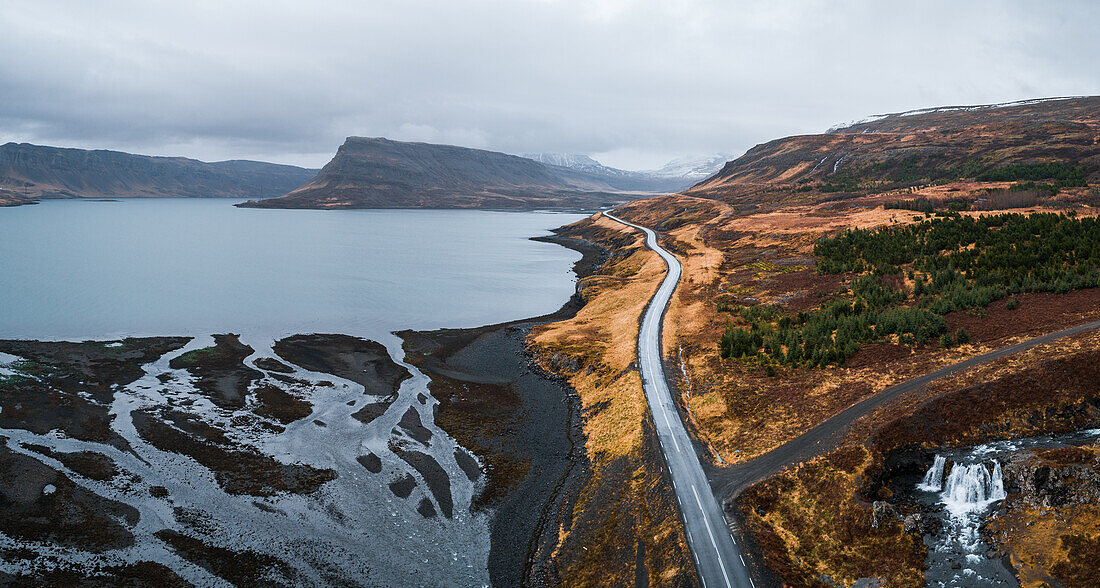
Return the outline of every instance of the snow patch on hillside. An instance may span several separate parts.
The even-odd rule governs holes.
[[[875,115],[837,125],[829,128],[825,133],[835,133],[846,128],[869,123],[892,117],[899,117],[919,115],[943,112],[960,112],[1019,106],[1080,98],[1085,96],[1070,96],[1068,97],[1061,97],[1030,99],[984,105],[962,106],[948,106],[919,109],[895,113]]]
[[[612,169],[602,165],[601,163],[584,154],[568,153],[530,153],[528,154],[521,154],[522,157],[534,160],[541,163],[574,169],[589,171],[605,169]]]

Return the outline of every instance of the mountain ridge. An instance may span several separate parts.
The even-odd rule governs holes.
[[[284,193],[302,184],[315,175],[316,170],[287,165],[247,160],[232,160],[208,162],[183,157],[151,156],[108,150],[89,150],[10,142],[0,146],[0,205],[15,205],[32,203],[39,199],[70,198],[161,197],[251,198]]]
[[[1100,96],[1033,100],[997,105],[934,108],[873,117],[819,134],[795,135],[756,145],[740,157],[727,163],[718,173],[684,191],[685,194],[731,201],[777,189],[796,189],[803,193],[844,193],[897,188],[931,182],[967,179],[998,167],[1053,162],[1080,167],[1086,176],[1095,178],[1100,172]]]

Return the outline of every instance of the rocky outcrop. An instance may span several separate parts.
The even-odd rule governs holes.
[[[1022,500],[1034,506],[1048,508],[1057,508],[1071,505],[1100,504],[1100,461],[1090,449],[1078,447],[1067,447],[1038,453],[1028,452],[1017,454],[1003,468],[1004,483],[1006,492],[1019,495]]]
[[[874,501],[872,505],[872,510],[871,527],[876,529],[890,521],[899,518],[898,514],[892,505],[885,501]]]
[[[27,144],[8,143],[0,146],[0,205],[28,203],[40,198],[180,197],[260,198],[281,195],[303,184],[315,175],[316,170],[252,161],[226,161],[210,163],[179,157],[154,157],[113,151],[60,148]]]

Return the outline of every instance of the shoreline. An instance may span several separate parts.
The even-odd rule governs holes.
[[[531,240],[554,243],[582,253],[573,266],[578,281],[573,294],[553,313],[473,328],[394,333],[404,341],[405,359],[429,377],[437,423],[463,448],[455,448],[455,460],[477,488],[470,512],[488,514],[491,541],[487,567],[493,585],[555,584],[561,581],[550,562],[562,523],[570,519],[574,500],[589,476],[580,399],[566,381],[541,369],[526,342],[532,327],[573,317],[586,303],[579,293],[584,278],[596,272],[608,257],[608,250],[582,239],[562,236],[557,228],[556,234]],[[277,432],[313,412],[307,401],[267,385],[252,390],[250,384],[265,376],[294,385],[294,369],[275,359],[250,362],[254,351],[232,335],[214,335],[213,347],[187,351],[188,366],[176,357],[171,368],[186,368],[196,378],[194,394],[211,398],[216,406],[234,410],[254,393],[257,399],[253,417]],[[236,471],[227,464],[246,448],[221,444],[224,434],[181,412],[148,413],[138,411],[133,415],[137,434],[156,442],[168,452],[168,444],[187,441],[183,452],[212,470],[223,492],[248,495],[287,492],[272,481],[278,475],[265,460],[255,472]],[[62,358],[71,364],[100,348],[128,353],[129,339],[119,344],[107,341],[53,342],[42,340],[8,341],[23,346],[28,356],[59,345],[76,355]],[[327,339],[316,341],[312,353],[299,357],[280,348],[278,357],[292,357],[292,363],[359,381],[353,374],[343,374],[341,365],[327,365],[339,355],[341,346]],[[318,471],[302,466],[287,466],[290,478],[304,477],[304,494],[335,477],[335,472]],[[471,441],[468,429],[454,429],[455,413],[478,417],[483,439]],[[299,335],[275,343],[272,348],[290,340],[341,337],[336,335]],[[176,494],[158,486],[152,489],[154,500]],[[369,473],[376,474],[368,455],[359,460]],[[334,422],[315,420],[314,425],[328,431]],[[50,422],[66,416],[46,412],[41,417]],[[396,384],[382,387],[377,394],[395,393]],[[19,417],[19,410],[4,410],[4,417]],[[108,415],[102,414],[103,431],[110,429]],[[477,454],[480,464],[474,463],[465,449]],[[87,407],[94,414],[106,412],[97,406]],[[200,433],[218,442],[193,438]],[[77,427],[73,435],[90,435]],[[250,462],[263,459],[249,452]],[[371,395],[371,382],[361,382]],[[496,405],[497,413],[482,414]],[[30,424],[10,423],[17,429]],[[451,516],[441,500],[444,516]],[[324,367],[310,363],[326,360]],[[331,381],[314,384],[331,387]]]
[[[429,386],[439,403],[436,423],[465,447],[475,451],[489,474],[473,507],[491,510],[489,572],[493,585],[550,584],[560,581],[549,562],[562,520],[570,517],[571,505],[589,473],[583,438],[583,420],[576,392],[563,379],[543,371],[533,359],[525,340],[533,326],[572,318],[585,304],[577,291],[557,311],[545,315],[467,329],[443,329],[423,332],[403,331],[395,333],[404,340],[405,359],[431,379]],[[531,239],[554,243],[580,252],[583,257],[573,265],[579,282],[596,272],[606,259],[608,251],[588,241],[556,235]]]

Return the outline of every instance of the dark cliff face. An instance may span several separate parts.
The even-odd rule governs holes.
[[[1100,504],[1100,463],[1092,447],[1070,447],[1058,449],[1017,454],[1004,467],[1004,484],[1007,492],[1020,495],[1023,500],[1037,507],[1050,508],[1086,504]]]
[[[0,201],[16,204],[39,198],[169,197],[207,197],[252,198],[281,195],[301,185],[314,176],[316,171],[297,167],[250,161],[228,161],[209,163],[183,158],[144,156],[112,151],[59,148],[24,144],[8,143],[0,147]]]
[[[380,138],[350,137],[340,148],[332,161],[309,183],[280,198],[249,203],[245,206],[293,208],[410,208],[421,207],[444,208],[538,208],[595,207],[632,198],[627,192],[654,191],[652,187],[629,180],[610,178],[501,153],[453,146],[392,141]]]

